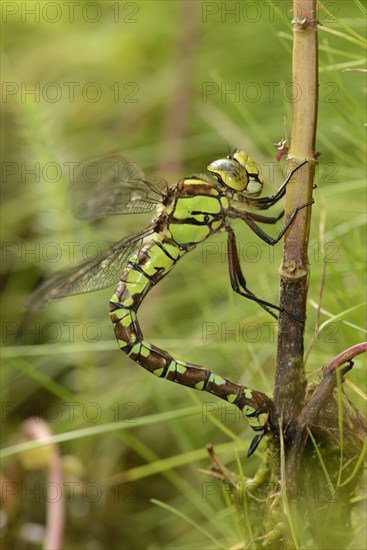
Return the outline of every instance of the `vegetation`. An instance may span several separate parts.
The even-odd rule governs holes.
[[[244,3],[241,11],[229,12],[243,3],[191,2],[95,2],[96,12],[81,2],[72,14],[62,3],[59,21],[50,9],[32,17],[19,2],[16,14],[7,13],[4,23],[4,120],[2,202],[3,277],[2,282],[2,381],[5,512],[8,516],[3,546],[40,547],[42,538],[31,524],[45,525],[47,498],[43,490],[48,481],[44,470],[27,468],[36,462],[18,443],[39,437],[39,433],[21,432],[24,419],[38,415],[46,421],[61,455],[66,516],[63,548],[244,548],[258,533],[259,516],[243,480],[255,476],[265,452],[263,444],[249,460],[244,457],[253,435],[239,411],[210,397],[151,377],[118,351],[107,314],[111,289],[64,300],[36,313],[22,313],[22,304],[40,276],[57,270],[146,225],[150,216],[112,217],[89,226],[71,218],[66,187],[74,164],[114,150],[122,150],[147,171],[173,182],[183,176],[204,171],[207,164],[233,146],[240,146],[258,161],[267,183],[266,194],[273,192],[285,176],[284,159],[277,163],[274,144],[284,137],[284,117],[289,134],[291,126],[291,65],[292,43],[290,3]],[[319,382],[323,367],[344,350],[365,340],[363,283],[365,274],[365,173],[363,39],[365,12],[360,0],[320,4],[319,22],[320,76],[316,179],[309,248],[310,274],[305,334],[307,382]],[[147,297],[139,317],[149,339],[175,354],[263,392],[273,392],[277,331],[276,324],[260,307],[233,294],[229,282],[224,238],[220,237],[197,248]],[[366,528],[363,512],[363,485],[357,469],[364,457],[349,459],[350,439],[344,431],[328,457],[308,451],[324,478],[307,478],[292,498],[284,500],[294,542],[305,548],[326,547],[335,530],[320,512],[309,529],[300,517],[291,509],[301,496],[314,502],[338,499],[345,485],[352,510],[351,523],[340,523],[343,548],[363,548]],[[277,303],[282,246],[267,247],[239,223],[236,227],[242,263],[250,289],[262,298]],[[329,414],[341,425],[342,400],[350,399],[361,412],[365,403],[362,355],[357,357]],[[233,483],[222,483],[206,473],[211,465],[206,446],[213,443],[212,458]],[[336,463],[340,469],[337,492],[327,476]],[[269,503],[269,490],[256,496]]]

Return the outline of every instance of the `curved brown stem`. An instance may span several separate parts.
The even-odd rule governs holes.
[[[287,465],[287,481],[294,481],[298,471],[300,463],[300,459],[307,441],[308,435],[307,428],[313,424],[337,384],[337,376],[340,375],[342,381],[345,374],[351,370],[353,366],[353,358],[358,355],[367,351],[367,342],[363,342],[345,350],[329,362],[323,369],[323,378],[310,399],[303,408],[297,422],[296,435],[292,443],[289,453]],[[346,366],[342,367],[346,362]]]
[[[345,363],[350,361],[356,356],[367,351],[367,342],[362,342],[351,347],[345,350],[337,356],[324,367],[324,373],[334,373],[338,367]]]

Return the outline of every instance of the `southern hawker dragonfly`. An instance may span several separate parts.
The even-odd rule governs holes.
[[[264,181],[253,159],[244,150],[236,149],[232,154],[212,162],[207,166],[208,176],[196,175],[184,178],[171,186],[162,181],[148,180],[138,167],[118,153],[86,163],[70,189],[73,209],[77,217],[84,219],[94,219],[113,214],[135,214],[156,211],[152,222],[141,231],[117,242],[99,260],[87,261],[57,273],[47,279],[33,292],[26,306],[32,308],[41,307],[53,300],[108,287],[120,280],[110,300],[110,314],[119,348],[136,363],[157,376],[195,389],[208,392],[238,407],[245,415],[256,434],[248,451],[248,457],[254,452],[262,438],[271,428],[271,399],[264,394],[232,381],[198,365],[176,359],[167,351],[156,346],[144,339],[137,316],[140,305],[153,286],[161,281],[184,255],[217,232],[227,233],[229,275],[232,288],[237,293],[256,302],[276,318],[274,311],[282,311],[279,307],[255,296],[249,289],[241,268],[231,221],[240,219],[265,243],[273,245],[281,239],[300,209],[310,204],[299,207],[292,213],[278,236],[274,239],[259,227],[259,223],[274,224],[284,216],[284,211],[274,218],[252,212],[266,210],[278,202],[284,195],[288,184],[294,174],[306,161],[295,168],[273,195],[259,198]],[[92,184],[87,175],[89,169],[100,175]]]

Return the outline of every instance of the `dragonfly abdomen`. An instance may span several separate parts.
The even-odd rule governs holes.
[[[125,269],[122,274],[120,282],[110,302],[117,303],[136,311],[148,291],[166,275],[171,271],[177,261],[186,251],[180,248],[172,239],[169,233],[166,231],[159,233],[155,233],[144,240],[142,246],[138,252],[131,256]]]
[[[146,240],[139,252],[131,257],[122,275],[120,283],[110,301],[110,315],[119,347],[125,353],[136,363],[155,375],[191,388],[208,392],[236,406],[247,416],[250,425],[257,434],[250,448],[248,456],[254,452],[263,435],[269,431],[268,422],[270,400],[267,396],[218,375],[200,366],[173,358],[168,352],[152,344],[144,339],[137,317],[137,311],[142,301],[152,287],[160,280],[171,271],[177,261],[187,250],[172,239],[172,232],[169,224],[167,231],[160,233],[155,233]]]

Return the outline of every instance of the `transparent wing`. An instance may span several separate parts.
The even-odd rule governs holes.
[[[136,164],[130,161],[120,153],[116,152],[106,156],[84,162],[71,180],[70,191],[71,207],[75,216],[80,219],[95,219],[110,215],[120,214],[143,213],[152,211],[157,205],[161,203],[168,187],[164,180],[147,180],[144,174]]]
[[[90,292],[108,287],[118,282],[121,276],[122,270],[127,263],[129,259],[140,247],[143,238],[154,232],[154,226],[152,225],[147,227],[141,232],[120,241],[111,246],[102,257],[97,260],[87,260],[75,266],[60,271],[51,276],[44,281],[34,290],[25,304],[25,309],[37,309],[45,306],[52,301],[68,296]]]

